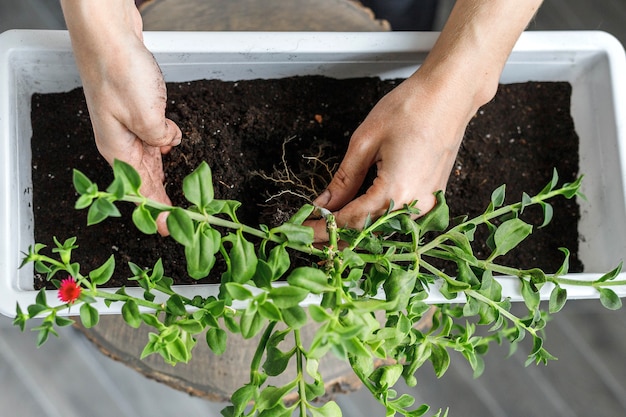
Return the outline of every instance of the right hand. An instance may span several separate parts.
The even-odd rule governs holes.
[[[172,204],[164,189],[164,176],[161,155],[180,143],[182,134],[178,126],[165,117],[166,99],[166,87],[161,71],[152,55],[143,44],[140,16],[133,4],[128,10],[121,26],[110,32],[105,44],[101,39],[106,36],[78,39],[72,38],[98,150],[110,165],[116,158],[130,164],[138,171],[142,180],[141,192],[144,196],[165,204]],[[156,220],[159,234],[168,235],[164,214]]]

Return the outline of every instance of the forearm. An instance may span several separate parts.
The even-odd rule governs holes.
[[[67,27],[70,35],[75,56],[82,77],[91,78],[101,73],[98,67],[102,65],[109,65],[120,58],[132,43],[142,41],[142,32],[141,18],[132,0],[60,0]]]
[[[474,111],[480,106],[491,100],[495,94],[501,73],[511,51],[519,37],[541,5],[542,0],[457,0],[448,20],[431,52],[420,69],[421,75],[428,78],[431,82],[451,84],[457,92],[469,96]]]

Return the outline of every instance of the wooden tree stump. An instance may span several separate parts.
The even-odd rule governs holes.
[[[140,10],[143,17],[145,30],[210,31],[383,31],[390,30],[388,21],[376,20],[370,9],[366,8],[356,1],[344,0],[232,0],[225,1],[212,0],[153,0],[141,3]]]

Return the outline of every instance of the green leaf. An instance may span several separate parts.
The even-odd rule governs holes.
[[[94,184],[88,177],[81,172],[73,168],[73,184],[78,194],[82,195],[90,192]]]
[[[201,321],[194,319],[180,319],[175,324],[180,328],[186,332],[192,334],[197,334],[203,331],[204,327]]]
[[[333,401],[329,401],[320,408],[309,407],[308,409],[310,412],[312,417],[341,417],[342,415],[341,410],[337,403]]]
[[[141,314],[141,318],[143,322],[147,324],[147,325],[158,329],[164,326],[162,324],[159,320],[155,315],[151,314]]]
[[[102,196],[101,198],[96,199],[89,209],[87,219],[87,224],[91,226],[92,225],[99,223],[104,220],[108,217],[120,217],[121,214],[117,208],[112,202]]]
[[[297,305],[306,298],[309,293],[309,291],[303,288],[287,286],[283,286],[277,287],[271,289],[269,293],[269,297],[279,309],[286,309],[293,307]]]
[[[617,310],[621,308],[622,302],[618,295],[612,290],[607,288],[598,288],[600,295],[600,300],[603,306],[608,309],[613,310]]]
[[[209,165],[203,161],[192,173],[183,179],[183,191],[186,199],[201,209],[206,209],[214,198],[214,193],[211,172]]]
[[[440,191],[435,192],[436,202],[436,206],[431,210],[419,219],[417,221],[421,231],[422,236],[429,231],[443,231],[449,226],[449,209],[446,203],[444,193]]]
[[[605,274],[598,279],[594,281],[594,283],[598,283],[610,281],[616,278],[620,273],[622,269],[623,264],[621,261],[620,263],[616,268]]]
[[[285,352],[282,351],[275,346],[268,346],[266,353],[266,359],[263,365],[263,369],[267,374],[269,376],[277,376],[283,373],[287,367],[291,358],[295,351]]]
[[[176,241],[185,246],[192,246],[194,243],[194,225],[192,220],[184,210],[180,208],[175,208],[170,211],[166,221],[168,229],[171,235]]]
[[[227,333],[223,330],[219,328],[209,328],[206,334],[206,342],[209,347],[216,355],[220,355],[224,353],[226,349]]]
[[[501,301],[502,297],[502,286],[498,281],[494,279],[492,272],[490,270],[486,270],[482,276],[482,280],[480,289],[478,292],[492,300],[497,302]]]
[[[292,307],[281,310],[282,317],[284,322],[290,327],[294,329],[298,329],[305,325],[307,321],[307,317],[306,313],[304,309],[298,305]]]
[[[321,397],[325,394],[325,389],[323,381],[321,379],[315,379],[313,383],[305,383],[305,396],[308,401],[313,401]],[[307,366],[309,361],[307,360]]]
[[[113,166],[114,176],[122,180],[125,186],[129,188],[135,194],[139,195],[139,191],[141,186],[141,178],[137,171],[129,164],[125,162],[119,160],[115,160]]]
[[[210,227],[202,225],[198,228],[194,234],[193,242],[190,246],[185,246],[185,256],[187,263],[187,271],[190,276],[195,279],[201,279],[207,276],[210,272],[215,264],[216,259],[215,255],[219,250],[221,236],[218,231]]]
[[[166,311],[171,314],[175,316],[182,316],[186,314],[186,310],[185,305],[181,296],[177,294],[173,294],[166,302]]]
[[[259,413],[257,417],[292,417],[294,409],[295,406],[288,408],[280,401],[277,405],[270,409],[266,409]]]
[[[233,299],[238,300],[249,300],[253,298],[252,292],[241,284],[233,282],[229,282],[224,284],[227,292]]]
[[[47,310],[47,307],[44,305],[34,304],[27,306],[27,311],[29,318],[33,318],[37,316],[39,314]]]
[[[82,324],[87,328],[91,328],[96,325],[99,321],[99,314],[97,310],[89,304],[85,303],[81,305],[80,312],[80,316]]]
[[[253,399],[257,390],[257,386],[250,384],[246,384],[234,392],[231,397],[231,401],[234,407],[234,416],[240,416],[244,411],[246,407]]]
[[[415,403],[415,399],[411,396],[407,394],[402,394],[400,397],[389,402],[389,404],[393,406],[393,408],[401,410],[403,410],[411,406]]]
[[[74,207],[76,210],[80,210],[85,208],[91,205],[93,198],[91,195],[80,195],[75,204]]]
[[[122,179],[118,178],[115,178],[108,187],[107,186],[106,192],[110,194],[116,199],[118,200],[123,198],[127,190]]]
[[[539,203],[543,210],[544,218],[543,223],[538,227],[542,228],[548,225],[551,221],[553,217],[553,206],[546,202],[541,202]]]
[[[290,218],[288,222],[293,224],[300,225],[307,219],[314,210],[315,208],[314,206],[309,204],[305,204]]]
[[[534,285],[539,290],[547,280],[545,273],[541,269],[537,268],[533,268],[531,269],[522,271],[523,276],[529,278],[532,285]]]
[[[220,214],[218,213],[227,214],[233,221],[238,222],[236,214],[236,210],[242,205],[239,201],[229,200],[217,200],[213,199],[205,209],[208,214]]]
[[[491,198],[491,202],[494,208],[497,208],[503,205],[505,198],[505,194],[506,186],[507,185],[503,184],[492,192]]]
[[[382,366],[376,369],[368,378],[377,384],[381,388],[394,386],[399,379],[402,375],[403,370],[403,366],[400,364],[394,364],[390,365]]]
[[[570,199],[575,196],[578,196],[585,201],[588,201],[586,196],[580,191],[580,187],[582,182],[583,176],[579,176],[573,183],[567,183],[563,185],[562,190],[562,194],[565,198]]]
[[[328,277],[326,273],[319,269],[311,267],[298,267],[289,274],[287,281],[290,285],[306,289],[312,293],[317,294],[327,291],[333,291],[334,289],[328,282]]]
[[[517,218],[513,218],[502,223],[495,232],[494,237],[494,242],[496,247],[490,258],[491,259],[507,253],[525,239],[532,231],[532,226]]]
[[[551,191],[557,186],[559,177],[558,178],[558,173],[556,169],[553,169],[553,175],[551,181],[540,191],[539,195],[542,195],[547,193]]]
[[[39,327],[32,330],[38,330],[37,345],[37,347],[41,347],[48,340],[49,334],[54,331],[53,330],[50,326],[45,326],[43,325]]]
[[[123,305],[121,310],[122,316],[125,322],[130,326],[134,328],[139,328],[142,322],[141,315],[137,304],[134,300],[130,299]]]
[[[67,326],[72,325],[76,322],[73,320],[65,317],[57,316],[55,318],[55,324],[60,327],[64,327]]]
[[[309,245],[313,243],[314,239],[314,233],[313,228],[306,226],[301,225],[287,222],[275,228],[271,229],[272,234],[282,234],[289,242],[294,243],[305,245]]]
[[[112,254],[105,263],[96,269],[89,273],[89,277],[93,284],[98,285],[103,285],[109,281],[113,274],[115,269],[115,260]]]
[[[46,291],[43,287],[37,294],[35,300],[36,304],[45,307],[47,307]]]
[[[555,276],[561,276],[567,274],[569,271],[569,265],[570,251],[566,248],[562,247],[558,249],[565,254],[565,257],[563,262],[559,269],[555,274]]]
[[[264,324],[263,318],[260,314],[257,309],[251,309],[249,305],[249,308],[245,310],[241,318],[240,322],[240,326],[241,334],[243,338],[248,339],[254,337],[262,328]]]
[[[318,305],[314,304],[311,305],[307,307],[310,315],[313,320],[319,323],[327,321],[331,317],[329,313],[322,307]]]
[[[273,281],[280,277],[289,269],[290,265],[290,258],[288,253],[284,245],[280,245],[273,248],[270,252],[269,256],[267,260],[267,265],[271,268],[272,274],[272,281]]]
[[[440,379],[447,370],[450,364],[450,358],[449,354],[445,348],[437,344],[433,344],[430,358],[436,375]]]
[[[532,284],[525,280],[521,280],[522,284],[521,293],[524,301],[527,307],[530,311],[534,311],[538,308],[540,301],[540,296],[538,292],[533,286]]]
[[[282,321],[283,319],[282,315],[280,311],[273,303],[269,302],[264,302],[258,306],[259,313],[264,317],[271,321]]]
[[[480,284],[480,283],[474,272],[470,266],[466,261],[459,260],[457,263],[458,270],[456,279],[459,281],[464,282],[468,284],[473,288]]]
[[[553,289],[550,296],[549,303],[549,312],[553,314],[561,310],[565,304],[567,300],[567,290],[557,285]]]
[[[168,354],[178,362],[188,363],[191,358],[191,354],[187,346],[180,337],[177,337],[167,344],[165,348]]]
[[[138,230],[139,230],[145,234],[151,235],[157,232],[157,226],[156,222],[151,213],[143,203],[134,209],[132,215],[132,220]]]
[[[235,282],[244,283],[248,281],[253,277],[256,270],[258,260],[255,252],[255,248],[253,244],[245,239],[242,234],[239,232],[235,234],[231,233],[222,239],[233,244],[228,254],[230,259],[230,279]]]
[[[388,304],[387,311],[397,311],[404,310],[407,306],[415,286],[417,276],[416,272],[411,270],[407,271],[396,269],[394,269],[388,279],[383,283],[383,287]]]
[[[281,387],[269,386],[265,387],[260,393],[256,402],[257,408],[261,410],[270,409],[275,407],[281,400],[285,395],[295,388],[298,382],[298,379],[296,379]]]
[[[532,199],[526,192],[523,192],[522,195],[520,213],[522,213],[523,212],[525,208],[533,204]]]

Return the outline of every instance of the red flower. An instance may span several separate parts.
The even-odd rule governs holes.
[[[81,288],[76,282],[73,277],[69,277],[62,280],[60,287],[58,290],[58,298],[62,301],[66,303],[73,303],[79,297],[81,292]]]

